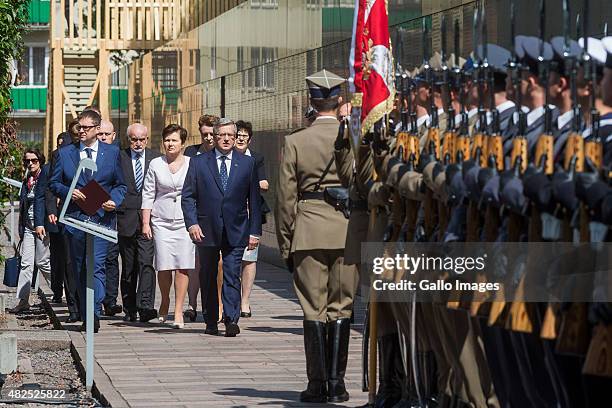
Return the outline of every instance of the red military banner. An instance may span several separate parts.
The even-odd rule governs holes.
[[[350,89],[353,94],[353,106],[359,109],[360,134],[370,130],[374,123],[393,109],[393,101],[395,94],[394,84],[393,59],[390,47],[387,2],[383,0],[356,0],[353,28],[352,43],[349,63],[351,74],[349,81]],[[355,126],[354,122],[352,128],[356,131]]]

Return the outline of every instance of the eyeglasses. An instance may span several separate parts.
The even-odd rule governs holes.
[[[144,143],[147,139],[145,138],[130,138],[130,142],[135,143],[140,142]]]
[[[35,164],[39,163],[39,159],[35,158],[36,159],[24,159],[23,162],[25,165],[31,164],[29,163]]]
[[[86,132],[100,125],[96,125],[86,126],[78,124],[75,127],[77,131],[78,132],[82,131]]]
[[[238,133],[236,137],[238,138],[236,139],[247,140],[249,139],[249,134],[247,133]]]
[[[236,138],[236,134],[232,133],[218,133],[216,136],[220,138],[226,138],[226,137],[231,139],[235,139]]]

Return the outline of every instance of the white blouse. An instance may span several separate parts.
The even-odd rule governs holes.
[[[177,173],[172,174],[169,169],[166,157],[163,155],[151,160],[143,185],[142,196],[142,209],[152,209],[152,216],[159,218],[172,220],[183,219],[183,215],[181,204],[182,190],[189,164],[190,157],[184,156],[184,163]]]

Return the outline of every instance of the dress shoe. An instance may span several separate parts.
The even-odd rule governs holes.
[[[183,329],[184,327],[184,322],[176,322],[176,321],[172,323],[172,327],[176,329]]]
[[[218,326],[216,325],[207,325],[206,329],[205,330],[205,334],[214,335],[214,336],[218,335]]]
[[[105,316],[114,316],[119,313],[123,312],[123,307],[120,305],[114,304],[116,305],[103,305],[104,313]]]
[[[184,318],[188,318],[191,322],[195,322],[197,318],[197,312],[193,309],[190,308],[186,310],[183,313]]]
[[[144,323],[149,322],[149,321],[158,317],[158,314],[156,309],[144,309],[139,311],[140,318],[140,322]]]
[[[125,312],[125,316],[123,318],[124,321],[129,322],[136,322],[137,320],[137,313],[135,312]]]
[[[250,307],[249,306],[249,310],[250,311],[246,312],[241,311],[240,316],[240,317],[247,318],[251,318],[252,316],[252,311]]]
[[[241,332],[240,331],[238,324],[234,322],[229,321],[225,321],[225,337],[234,337]]]
[[[7,311],[11,314],[16,314],[30,309],[30,306],[28,300],[24,299],[20,299],[20,300],[16,306]]]
[[[161,324],[165,323],[167,319],[167,316],[159,316],[158,318],[158,322]]]
[[[94,333],[98,333],[99,331],[100,325],[99,318],[95,317],[94,318]],[[86,322],[82,322],[84,323],[82,324],[80,330],[84,332],[86,331]]]
[[[51,303],[56,304],[61,304],[62,302],[62,296],[56,297],[58,296],[53,296],[52,300],[51,298]]]
[[[74,323],[80,321],[81,319],[80,315],[77,313],[71,312],[65,322],[68,323]]]

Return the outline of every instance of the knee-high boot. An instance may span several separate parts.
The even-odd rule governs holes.
[[[310,321],[306,320],[303,322],[304,332],[304,339],[308,384],[307,389],[300,394],[300,400],[303,402],[317,402],[315,403],[327,402],[327,381],[328,377],[326,359],[327,359],[326,350],[326,327],[325,323],[318,321]]]
[[[328,322],[327,327],[328,354],[329,358],[328,362],[329,366],[328,387],[328,402],[343,402],[348,400],[349,396],[345,386],[344,379],[348,358],[348,352],[350,329],[350,319],[340,319],[332,322]]]
[[[379,379],[380,383],[374,406],[376,408],[388,408],[392,407],[399,402],[402,396],[402,386],[405,380],[405,375],[401,359],[401,355],[399,347],[399,341],[397,333],[382,336],[379,340]]]

